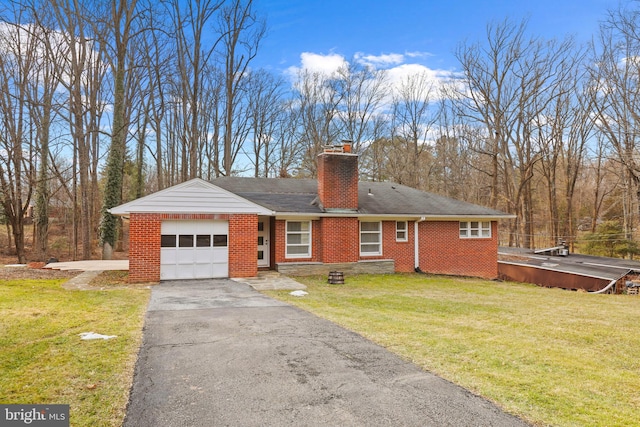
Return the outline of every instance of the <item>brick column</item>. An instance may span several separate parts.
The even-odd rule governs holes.
[[[132,213],[130,217],[129,246],[129,274],[128,281],[133,283],[146,282],[156,282],[160,280],[160,249],[161,227],[161,214],[150,214]]]
[[[229,277],[255,277],[258,271],[257,266],[257,260],[258,216],[255,214],[237,214],[229,216]]]

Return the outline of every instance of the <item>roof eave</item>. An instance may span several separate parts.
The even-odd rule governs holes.
[[[517,215],[505,214],[493,214],[487,215],[477,214],[473,215],[467,214],[450,215],[434,214],[418,214],[412,213],[384,214],[356,212],[321,212],[317,213],[289,212],[278,211],[273,214],[277,217],[318,217],[346,217],[387,218],[387,219],[398,218],[414,220],[448,221],[471,220],[492,220],[515,219]]]

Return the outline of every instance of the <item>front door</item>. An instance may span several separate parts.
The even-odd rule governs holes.
[[[269,217],[259,217],[258,220],[257,262],[258,267],[269,267],[270,263],[269,254],[270,254],[269,247],[269,232],[270,228],[269,224]]]

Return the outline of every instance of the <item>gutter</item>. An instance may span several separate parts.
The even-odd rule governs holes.
[[[512,219],[517,217],[513,215],[440,215],[412,213],[406,213],[382,214],[370,213],[359,211],[340,211],[318,212],[296,212],[274,211],[274,215],[278,218],[283,217],[289,218],[312,216],[319,218],[322,217],[345,217],[350,218],[354,217],[363,218],[374,220],[391,220],[395,219],[402,220],[411,220],[419,218],[420,221],[430,220],[431,221],[496,221],[504,219]]]
[[[414,270],[417,272],[421,272],[419,264],[419,239],[418,224],[421,222],[426,221],[426,216],[425,218],[424,216],[414,222]]]

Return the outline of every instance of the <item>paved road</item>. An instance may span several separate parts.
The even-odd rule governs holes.
[[[146,319],[143,345],[139,354],[131,397],[124,425],[128,427],[149,426],[437,426],[527,426],[524,422],[501,411],[491,403],[431,374],[427,373],[356,334],[301,310],[262,295],[247,285],[228,280],[164,282],[154,287]]]

